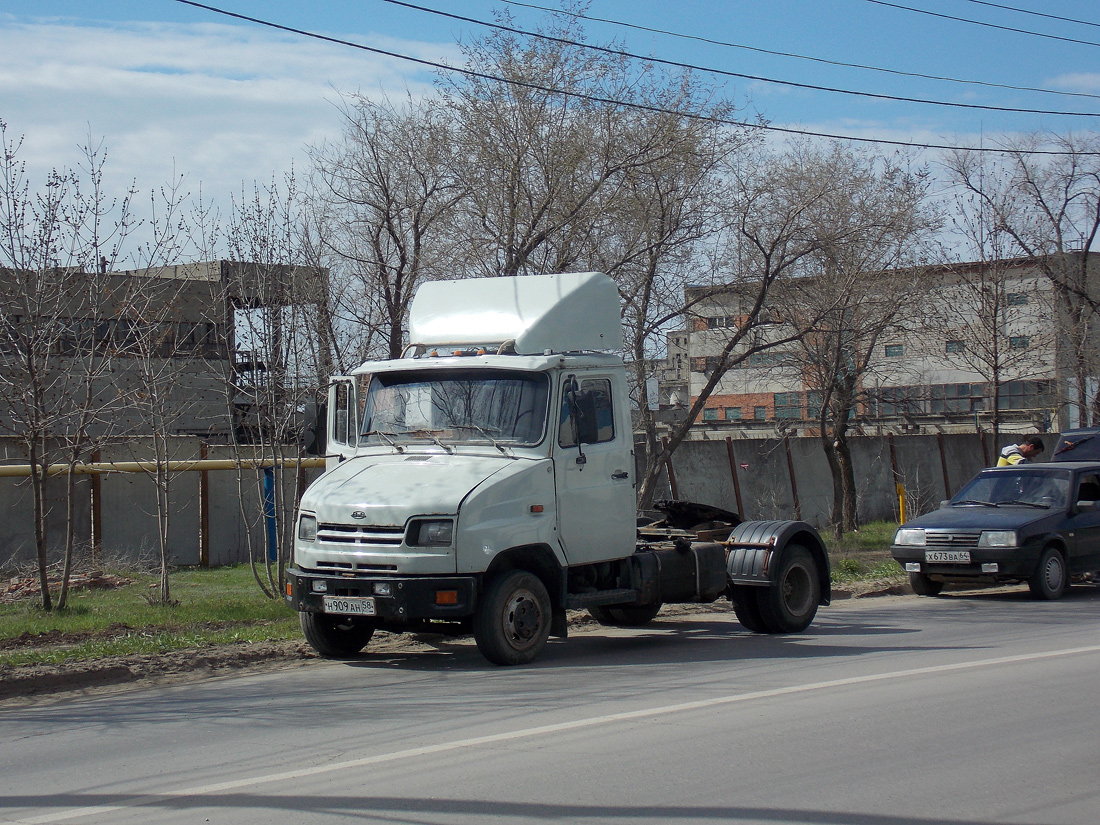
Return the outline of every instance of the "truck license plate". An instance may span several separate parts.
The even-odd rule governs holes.
[[[950,551],[925,551],[925,561],[928,563],[971,563],[971,556],[969,551],[963,551],[954,550]]]
[[[323,596],[323,611],[328,614],[353,615],[363,615],[372,616],[376,614],[374,597],[343,597]]]

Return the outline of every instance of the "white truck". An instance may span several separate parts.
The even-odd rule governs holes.
[[[328,392],[326,469],[301,498],[285,599],[298,613],[305,638],[322,657],[341,658],[358,655],[376,631],[472,634],[486,659],[501,666],[529,663],[540,654],[550,636],[567,636],[567,609],[586,609],[603,625],[639,626],[653,619],[664,604],[731,599],[740,623],[753,632],[788,633],[803,631],[831,596],[828,555],[815,528],[799,521],[747,522],[720,508],[677,501],[657,504],[664,517],[648,523],[636,515],[634,443],[624,364],[612,351],[622,348],[619,297],[613,281],[601,272],[427,282],[419,289],[410,311],[411,344],[401,359],[365,363],[350,376],[334,378]]]

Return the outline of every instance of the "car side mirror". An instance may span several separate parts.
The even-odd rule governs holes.
[[[1080,513],[1091,512],[1095,512],[1097,508],[1097,502],[1092,500],[1081,500],[1076,503],[1076,510]]]
[[[950,503],[950,499],[940,500],[939,506],[940,510],[948,507]]]

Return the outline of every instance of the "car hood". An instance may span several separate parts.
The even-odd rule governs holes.
[[[516,460],[503,457],[432,453],[360,456],[349,459],[325,474],[309,487],[302,499],[301,510],[314,512],[322,523],[403,526],[408,518],[415,515],[456,514],[464,497],[488,478]]]
[[[1001,505],[995,508],[975,505],[948,506],[906,522],[905,527],[931,529],[1016,530],[1050,520],[1056,520],[1064,515],[1060,509],[1041,510],[1027,507]]]

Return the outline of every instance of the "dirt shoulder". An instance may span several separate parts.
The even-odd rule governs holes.
[[[23,704],[72,693],[87,694],[126,687],[192,681],[244,671],[256,672],[304,665],[319,658],[304,641],[223,644],[164,653],[104,657],[99,659],[50,665],[0,666],[0,705]],[[833,586],[833,601],[911,593],[907,585],[886,581],[862,581]],[[434,638],[418,634],[380,634],[371,642],[370,651],[379,653],[431,651]],[[53,647],[86,640],[96,634],[68,634],[52,633],[34,637],[10,639],[1,645],[8,648]],[[710,605],[671,605],[664,607],[663,615],[697,613],[730,612],[728,602],[721,601]],[[595,624],[585,611],[571,611],[570,628],[578,628]],[[112,631],[108,629],[100,633],[107,636]]]

